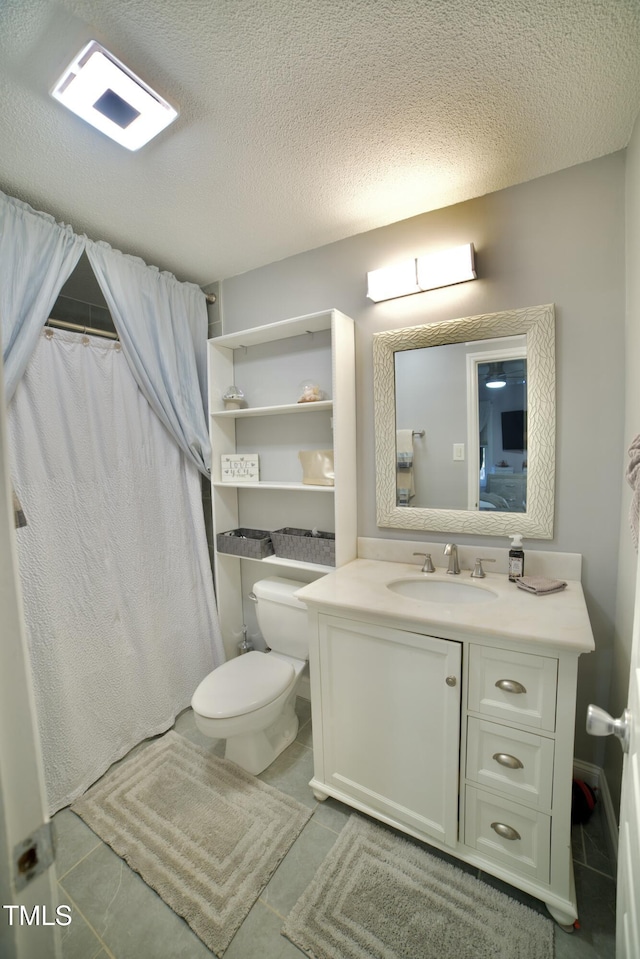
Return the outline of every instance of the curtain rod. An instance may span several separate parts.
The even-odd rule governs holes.
[[[102,330],[65,321],[57,320],[50,317],[44,326],[53,327],[83,333],[89,335],[94,335],[107,338],[114,340],[119,340],[118,334],[114,332]]]
[[[204,293],[208,305],[212,305],[216,303],[217,299],[216,295],[213,293]]]

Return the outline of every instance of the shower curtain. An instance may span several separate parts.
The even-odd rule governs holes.
[[[27,630],[51,814],[72,801],[137,743],[170,727],[204,675],[225,659],[216,611],[202,511],[200,473],[169,435],[140,392],[118,343],[73,333],[44,330],[8,409],[14,485],[29,523],[17,535]]]

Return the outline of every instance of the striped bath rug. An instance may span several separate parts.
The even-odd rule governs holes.
[[[109,772],[70,808],[146,881],[218,957],[223,953],[277,867],[310,818],[313,810],[234,765],[171,731]]]
[[[554,923],[549,919],[386,828],[354,815],[343,829],[315,877],[286,920],[282,933],[313,959],[554,959]]]

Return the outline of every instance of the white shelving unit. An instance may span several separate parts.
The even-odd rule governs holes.
[[[241,527],[271,530],[286,527],[315,528],[336,534],[336,567],[356,558],[356,462],[354,320],[334,309],[213,338],[208,342],[209,424],[212,449],[212,501],[214,534]],[[256,631],[254,608],[248,597],[255,581],[268,575],[283,575],[306,583],[334,568],[271,556],[261,560],[235,556],[215,550],[215,577],[219,614],[227,657],[235,656],[243,622],[252,634]],[[333,448],[336,481],[333,487],[303,484],[298,451]],[[232,453],[259,453],[261,479],[257,482],[221,482],[221,456]],[[248,407],[225,411],[222,396],[231,383],[243,389]],[[297,403],[303,381],[317,382],[327,398],[314,403]]]

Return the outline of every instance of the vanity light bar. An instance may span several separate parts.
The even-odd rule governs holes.
[[[176,110],[108,51],[95,41],[90,41],[65,70],[51,91],[51,95],[74,113],[124,147],[132,151],[138,150],[169,125],[179,115]]]
[[[395,265],[368,272],[367,277],[368,282],[367,297],[375,302],[412,294],[468,281],[477,278],[475,267],[473,243],[468,243],[457,247],[405,261]]]
[[[367,274],[368,285],[367,296],[375,302],[421,292],[417,279],[416,258],[390,266],[372,271]]]

